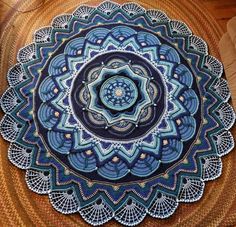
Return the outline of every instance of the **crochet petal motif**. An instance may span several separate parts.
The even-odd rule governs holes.
[[[205,181],[213,180],[219,177],[222,171],[221,157],[231,151],[234,146],[234,140],[230,130],[235,120],[235,112],[228,102],[230,95],[227,81],[221,77],[223,73],[223,65],[214,57],[209,55],[207,45],[202,39],[194,35],[185,23],[170,19],[164,12],[154,9],[147,10],[135,3],[126,3],[122,5],[106,0],[96,7],[81,5],[71,14],[60,15],[53,19],[51,26],[43,27],[35,32],[33,43],[20,49],[17,57],[18,63],[9,69],[7,77],[9,86],[0,99],[1,107],[5,114],[0,123],[0,131],[3,138],[10,142],[8,153],[9,160],[17,167],[26,170],[26,183],[31,190],[40,194],[48,194],[50,202],[55,209],[63,214],[80,213],[84,220],[93,225],[101,225],[113,218],[123,225],[132,226],[139,224],[147,214],[155,218],[167,218],[174,213],[180,202],[193,202],[200,199],[204,191]]]

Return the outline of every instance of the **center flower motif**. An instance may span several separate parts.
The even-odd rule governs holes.
[[[107,108],[115,110],[120,111],[127,109],[133,105],[136,101],[138,96],[138,91],[136,86],[134,82],[131,80],[125,77],[117,75],[110,78],[106,81],[103,84],[100,91],[100,98],[102,102]]]
[[[145,72],[132,66],[130,63],[118,62],[112,61],[109,65],[103,66],[96,71],[98,76],[94,80],[88,81],[87,85],[86,85],[90,99],[89,105],[87,106],[87,110],[93,112],[97,114],[101,114],[106,121],[108,125],[112,125],[118,122],[123,121],[128,121],[133,123],[138,124],[138,120],[143,109],[152,104],[152,101],[150,97],[150,93],[148,90],[150,77],[149,79]]]

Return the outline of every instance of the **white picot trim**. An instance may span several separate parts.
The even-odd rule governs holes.
[[[186,36],[190,36],[192,33],[190,29],[188,27],[184,22],[182,22],[175,20],[174,20],[170,21],[170,23],[171,31],[172,35],[184,36],[182,37]]]
[[[115,213],[115,214],[114,218],[119,222],[124,225],[129,226],[134,226],[138,224],[145,218],[146,214],[146,210],[144,206],[140,203],[131,197],[129,197],[125,202]]]
[[[214,111],[216,115],[223,125],[225,129],[229,130],[234,124],[235,120],[235,113],[233,108],[230,104],[226,103],[221,103],[215,111]]]
[[[69,14],[63,14],[65,15],[60,15],[54,18],[52,22],[52,27],[56,29],[68,30],[69,28],[70,22],[73,16]]]
[[[140,15],[144,13],[145,13],[146,10],[142,7],[139,5],[135,3],[131,3],[133,2],[129,3],[124,3],[121,7],[130,17],[134,17],[138,15]]]
[[[17,123],[13,117],[7,114],[5,114],[0,123],[0,132],[3,138],[8,141],[10,142],[14,142],[17,138],[20,132],[23,125],[19,123]]]
[[[51,38],[52,33],[52,29],[54,28],[50,27],[44,27],[42,28],[41,28],[34,33],[34,42],[37,43],[50,43],[52,40],[52,36]]]
[[[193,50],[199,53],[201,53],[205,55],[209,54],[208,53],[208,48],[206,42],[202,39],[201,38],[194,35],[193,35],[188,38],[189,40],[189,50]]]
[[[24,70],[22,64],[17,64],[15,65],[11,68],[9,70],[7,76],[8,82],[11,87],[13,87],[21,83],[27,79],[27,75]]]
[[[229,153],[234,148],[235,144],[234,139],[230,131],[224,130],[221,131],[213,135],[212,138],[214,142],[214,144],[216,148],[217,153],[219,156],[220,157],[225,155]]]
[[[153,217],[162,219],[167,218],[173,214],[177,208],[178,207],[178,203],[176,197],[172,195],[169,195],[165,193],[158,191],[151,204],[149,208],[148,209],[148,214]]]
[[[71,214],[77,212],[78,212],[80,206],[79,205],[79,201],[73,188],[70,188],[66,190],[60,190],[56,191],[56,190],[49,193],[49,198],[52,205],[56,210],[64,214]]]
[[[0,99],[0,102],[2,110],[6,113],[10,113],[21,103],[21,99],[19,98],[18,98],[17,94],[14,89],[14,88],[11,87],[7,89],[3,94]]]
[[[17,59],[19,63],[27,63],[29,62],[37,59],[36,52],[36,44],[34,43],[32,43],[20,49],[17,56]]]
[[[80,209],[80,211],[79,211],[82,217],[90,224],[95,226],[104,224],[105,223],[112,219],[114,215],[114,213],[112,209],[103,199],[99,197],[97,200]],[[98,215],[95,215],[96,214]]]
[[[30,169],[26,170],[26,177],[25,175],[26,182],[29,188],[33,191],[39,194],[48,194],[50,191],[51,186],[50,179],[50,171],[48,170],[42,171]]]
[[[193,202],[198,200],[202,197],[205,184],[203,180],[199,178],[182,177],[181,185],[179,193],[178,200],[180,202]]]
[[[202,157],[201,161],[202,163],[202,179],[205,181],[213,180],[217,178],[221,175],[222,171],[222,163],[221,158],[215,155],[210,155],[212,156],[208,156]]]
[[[211,73],[213,74],[211,75],[218,77],[218,78],[222,76],[223,72],[223,66],[221,62],[217,59],[214,57],[210,55],[206,55],[205,58],[205,59],[204,63],[202,67]]]
[[[8,150],[8,157],[11,162],[16,166],[21,169],[26,169],[30,168],[30,167],[32,160],[32,149],[28,148],[25,147],[17,143],[11,143]]]
[[[152,23],[160,23],[169,22],[170,20],[166,14],[160,10],[156,10],[152,9],[151,10],[147,10],[146,13],[148,17],[150,17]]]
[[[74,16],[77,18],[85,20],[88,20],[92,14],[95,10],[95,8],[90,6],[84,5],[82,5],[76,9],[73,13],[73,17]]]
[[[114,13],[116,10],[120,8],[120,5],[116,3],[109,1],[105,1],[107,2],[103,2],[96,8],[100,11],[106,15],[108,15],[108,16]]]
[[[230,98],[231,94],[228,86],[228,82],[224,79],[223,78],[219,78],[218,80],[217,78],[211,86],[211,90],[216,94],[217,94],[220,99],[224,102],[228,102]]]

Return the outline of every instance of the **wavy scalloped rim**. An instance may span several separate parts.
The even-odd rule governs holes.
[[[6,114],[2,119],[0,123],[0,132],[3,138],[11,143],[8,152],[8,159],[16,166],[22,169],[26,169],[26,181],[29,188],[36,193],[49,195],[49,199],[53,207],[58,211],[65,214],[79,212],[84,219],[92,225],[100,225],[108,221],[113,218],[122,224],[132,226],[139,224],[145,217],[148,214],[153,217],[162,219],[167,218],[172,215],[178,206],[179,202],[193,202],[199,200],[202,196],[204,189],[205,181],[217,179],[222,173],[222,165],[221,156],[225,155],[231,151],[234,147],[234,140],[232,135],[229,130],[233,126],[235,119],[235,113],[232,107],[227,103],[230,97],[230,93],[226,79],[221,78],[223,71],[223,66],[215,57],[208,55],[208,51],[207,44],[200,38],[194,35],[185,23],[176,20],[172,20],[163,12],[159,10],[151,9],[146,10],[136,3],[126,3],[122,5],[110,1],[106,1],[95,7],[84,5],[79,6],[72,14],[66,14],[60,15],[54,18],[51,26],[41,28],[34,33],[34,42],[20,49],[17,56],[18,63],[9,69],[7,77],[8,81],[10,87],[5,91],[0,100],[2,109]],[[21,105],[20,99],[17,98],[15,87],[27,80],[27,74],[25,73],[23,65],[35,60],[37,58],[36,51],[38,43],[50,43],[52,31],[58,28],[65,32],[69,27],[72,17],[86,21],[94,12],[99,11],[108,16],[115,13],[118,9],[131,18],[145,13],[150,18],[150,22],[156,24],[160,23],[168,25],[171,29],[172,35],[180,37],[190,41],[190,45],[188,51],[193,51],[197,54],[201,54],[205,56],[205,63],[202,67],[210,71],[212,75],[217,78],[210,87],[211,91],[222,100],[220,107],[216,112],[216,116],[222,123],[225,129],[215,134],[212,138],[213,143],[218,153],[214,155],[202,156],[201,161],[202,174],[201,178],[185,176],[181,176],[181,185],[177,197],[162,191],[157,191],[156,195],[150,205],[147,209],[138,201],[134,197],[127,198],[117,211],[113,211],[110,205],[100,197],[83,207],[81,207],[74,188],[70,188],[59,190],[52,189],[51,175],[50,171],[41,171],[30,168],[32,159],[33,149],[26,148],[21,144],[15,142],[21,131],[24,122],[18,124],[10,114],[15,107]],[[94,212],[100,212],[101,217],[97,217]]]

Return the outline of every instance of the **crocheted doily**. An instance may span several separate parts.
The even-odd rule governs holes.
[[[65,214],[79,212],[86,221],[93,225],[100,225],[113,218],[124,225],[132,226],[141,222],[147,214],[156,218],[167,218],[174,213],[180,202],[193,202],[199,200],[203,193],[205,181],[212,180],[220,176],[222,168],[221,157],[231,151],[234,146],[234,141],[229,129],[234,125],[235,115],[233,108],[227,103],[230,97],[227,81],[221,77],[223,70],[222,64],[212,56],[208,55],[207,44],[200,38],[194,35],[184,22],[169,19],[165,13],[159,10],[147,10],[135,3],[118,4],[107,0],[96,7],[81,5],[71,14],[61,15],[53,19],[51,26],[42,28],[35,32],[34,42],[20,49],[17,58],[19,62],[9,70],[7,77],[10,86],[1,97],[1,109],[6,113],[0,124],[1,135],[10,143],[8,156],[10,161],[19,168],[26,169],[26,182],[30,189],[40,194],[48,194],[52,206],[58,211]]]

